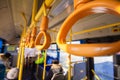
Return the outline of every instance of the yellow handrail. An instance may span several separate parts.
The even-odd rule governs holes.
[[[32,28],[32,31],[28,30],[28,32],[26,34],[26,45],[24,46],[31,48],[35,47],[34,46],[35,37],[37,30],[36,25],[35,27],[35,23]],[[31,23],[35,22],[35,16],[37,12],[38,2],[38,0],[34,0],[33,3],[32,12],[32,16]]]
[[[39,20],[43,13],[44,9],[44,2],[36,15],[34,20],[30,25],[28,29],[28,31],[32,29],[32,28]],[[48,7],[50,7],[52,4],[54,0],[45,0],[45,5]]]
[[[34,22],[35,22],[35,16],[37,12],[38,2],[38,0],[34,0],[33,2],[32,15],[31,23]]]
[[[94,31],[103,29],[108,28],[115,26],[120,25],[120,22],[116,23],[103,26],[97,27],[98,28],[93,28],[85,30],[83,30],[79,32],[75,32],[71,35],[83,34],[85,33]]]
[[[21,50],[22,48],[21,53],[21,57],[20,64],[19,73],[18,80],[22,80],[23,69],[24,59],[24,53],[25,45],[25,41],[24,37],[22,42],[22,46]]]
[[[33,14],[32,18],[32,22],[29,27],[27,31],[28,32],[32,30],[32,26],[33,28],[36,23],[37,23],[41,16],[43,12],[44,5],[42,3],[42,5],[38,12],[36,16],[35,17],[36,9],[35,9],[31,12],[34,12],[31,14]],[[21,41],[21,52],[20,50],[21,54],[21,58],[20,65],[20,69],[19,73],[18,80],[22,80],[22,73],[23,69],[24,55],[25,41],[25,35],[24,33],[24,37],[23,39],[22,37],[23,41]],[[54,0],[45,0],[45,3],[47,7],[50,7],[52,3]],[[33,8],[34,7],[35,8],[37,2],[34,2]],[[25,25],[26,27],[27,23],[27,19],[25,22],[26,22]],[[19,66],[18,64],[17,66]],[[19,59],[20,59],[20,58],[19,57]]]
[[[21,13],[21,14],[23,18],[25,23],[24,24],[25,28],[27,28],[27,19],[24,12]]]
[[[101,80],[98,75],[97,75],[93,69],[90,71],[92,71],[94,75],[97,80]]]
[[[29,48],[34,48],[35,46],[35,42],[37,31],[37,27],[35,26],[33,27],[30,37],[31,35],[30,39]]]
[[[45,80],[46,68],[47,64],[46,66],[47,54],[47,50],[45,50],[44,55],[45,55],[44,58],[44,64],[43,75],[42,79]]]
[[[17,68],[19,68],[19,71],[18,80],[22,80],[23,67],[24,61],[24,56],[25,42],[26,41],[25,38],[26,33],[25,35],[26,31],[27,27],[26,29],[27,24],[27,20],[24,14],[22,14],[23,18],[24,18],[25,22],[24,28],[22,33],[20,45],[20,50],[18,55],[18,59]]]
[[[68,72],[68,80],[71,80],[71,54],[69,54],[68,57],[68,62],[69,60],[68,65],[69,65]],[[70,41],[69,39],[71,45],[72,39],[72,35],[71,37],[72,32],[72,28],[70,31]]]
[[[18,54],[17,64],[17,68],[21,67],[20,66],[20,62],[21,58],[20,60],[21,56],[22,48],[22,42],[24,41],[22,41],[25,36],[25,34],[27,29],[26,25],[27,27],[27,21],[26,17],[24,13],[21,13],[22,16],[24,20],[25,24],[24,23],[23,33],[22,31],[20,42]]]

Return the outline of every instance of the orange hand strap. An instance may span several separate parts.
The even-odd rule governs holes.
[[[108,55],[113,54],[119,51],[120,51],[120,46],[119,48],[120,42],[120,41],[114,43],[108,44],[66,44],[66,38],[67,34],[75,22],[76,22],[80,19],[86,16],[96,13],[105,13],[118,14],[116,15],[120,14],[120,2],[113,0],[95,0],[97,1],[92,1],[88,2],[85,4],[82,3],[82,5],[80,4],[76,6],[76,10],[74,10],[74,12],[65,20],[58,33],[57,39],[57,43],[59,47],[70,54],[76,55],[79,56],[91,57],[98,56]],[[80,0],[78,0],[79,3]],[[88,1],[90,0],[86,0]]]
[[[32,48],[36,47],[35,46],[35,40],[37,32],[37,27],[33,27],[33,29],[31,35],[29,47]]]
[[[31,35],[30,31],[26,36],[26,40],[25,47],[29,47],[29,46]]]
[[[40,27],[40,31],[36,38],[35,42],[36,48],[40,50],[45,49],[46,49],[50,46],[51,42],[51,40],[50,36],[46,31],[48,28],[48,20],[47,16],[44,16],[42,19],[41,26]],[[44,41],[42,45],[40,42],[42,38],[43,37],[44,37]]]

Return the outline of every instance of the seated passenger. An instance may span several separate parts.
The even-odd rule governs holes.
[[[6,53],[3,55],[1,55],[0,62],[0,80],[4,80],[6,71],[6,67],[7,69],[10,65],[9,66],[9,61],[8,60],[10,59],[11,55],[10,53]]]
[[[18,76],[18,72],[19,72],[18,68],[11,68],[8,72],[6,77],[7,77],[8,80],[17,80]]]
[[[10,70],[11,66],[12,61],[11,63],[12,55],[11,54],[7,52],[8,53],[5,53],[4,57],[3,55],[4,59],[3,57],[4,61],[4,64],[8,70],[9,68]]]
[[[63,74],[63,69],[61,65],[59,65],[59,61],[55,60],[53,60],[52,63],[51,69],[50,70],[48,74],[49,75],[47,75],[45,80],[51,80],[54,74]]]

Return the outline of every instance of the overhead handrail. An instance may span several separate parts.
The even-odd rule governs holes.
[[[76,55],[79,56],[92,57],[96,56],[100,56],[114,54],[119,51],[120,51],[120,46],[119,48],[120,42],[120,41],[112,43],[106,44],[105,43],[101,44],[66,44],[66,38],[67,34],[75,22],[84,17],[95,13],[107,13],[119,15],[120,13],[120,2],[116,0],[98,0],[90,1],[92,0],[87,0],[87,2],[83,2],[81,3],[79,2],[84,0],[75,0],[73,1],[77,1],[75,5],[75,9],[73,13],[69,14],[71,15],[65,20],[60,29],[57,36],[57,43],[60,48],[65,51],[69,53],[70,54]]]
[[[44,15],[42,19],[40,27],[40,31],[37,36],[35,42],[35,47],[40,50],[42,50],[46,49],[50,46],[51,42],[51,39],[49,33],[47,32],[48,26],[48,19],[46,9],[45,2],[44,4]],[[42,45],[41,41],[44,36],[44,41]]]
[[[28,29],[28,33],[30,29],[31,31],[32,29],[37,22],[38,22],[42,15],[44,10],[44,3],[46,3],[45,4],[48,10],[49,6],[50,8],[51,6],[54,1],[55,0],[43,0],[46,2],[44,2],[41,7],[37,13],[34,18],[35,18],[31,24],[30,25]]]
[[[32,15],[31,23],[35,22],[35,16],[37,12],[38,2],[38,0],[34,0],[33,2]]]
[[[37,32],[37,28],[35,24],[34,24],[32,28],[32,31],[28,30],[29,31],[25,34],[27,35],[26,38],[26,47],[33,48],[34,47],[34,43],[36,36]],[[32,16],[31,23],[35,22],[35,16],[37,12],[38,2],[38,0],[34,0],[33,3],[32,12]]]
[[[94,31],[104,29],[116,26],[119,26],[120,24],[120,22],[116,23],[115,23],[103,26],[98,27],[85,30],[84,30],[77,32],[72,33],[72,35],[82,34]]]

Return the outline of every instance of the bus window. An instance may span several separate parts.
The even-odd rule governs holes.
[[[94,65],[95,63],[94,68],[96,73],[99,77],[101,80],[114,80],[114,74],[113,69],[114,71],[113,66],[113,56],[105,56],[101,57],[94,57]]]
[[[57,58],[57,45],[55,44],[51,44],[47,51],[47,55],[54,58]]]
[[[66,73],[67,69],[68,71],[68,65],[69,67],[68,62],[68,55],[70,55],[62,50],[60,50],[60,62],[62,65]],[[73,64],[70,64],[73,66],[75,62],[79,62],[78,63],[82,61],[83,61],[83,57],[79,56],[71,55],[71,62],[73,62]],[[80,41],[72,41],[71,44],[80,44]],[[70,42],[68,42],[66,43],[70,44]]]

